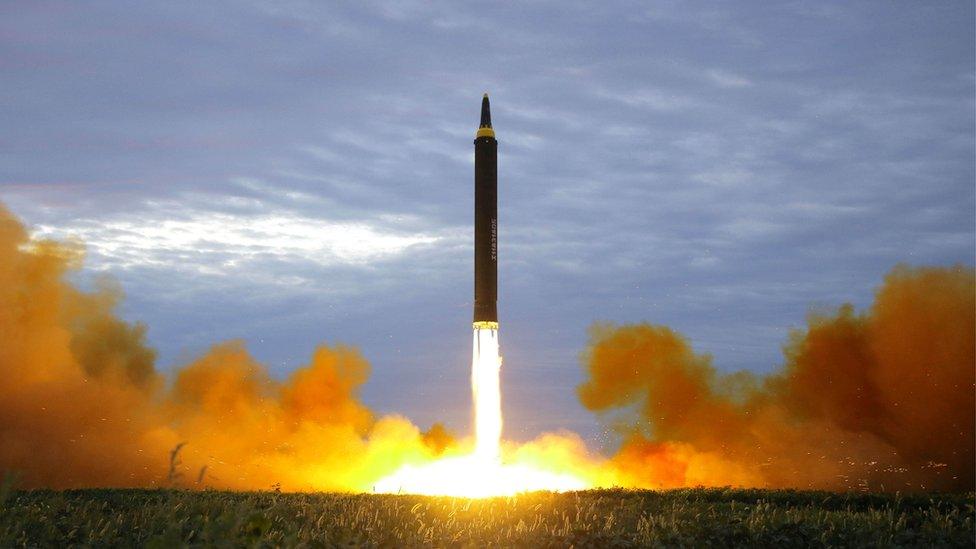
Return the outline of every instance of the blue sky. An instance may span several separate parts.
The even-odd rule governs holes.
[[[123,316],[145,322],[166,370],[222,340],[238,338],[279,377],[305,362],[319,342],[357,345],[375,368],[363,396],[379,412],[401,412],[422,425],[441,419],[460,432],[468,432],[472,262],[473,140],[482,92],[490,91],[499,146],[500,313],[507,436],[521,440],[547,429],[568,428],[599,439],[600,424],[576,403],[574,388],[581,378],[579,359],[590,323],[649,321],[681,330],[722,369],[774,370],[790,329],[802,326],[807,313],[849,301],[865,307],[885,272],[896,264],[974,264],[974,195],[974,11],[972,2],[862,3],[531,2],[523,5],[445,2],[216,2],[4,2],[0,13],[0,198],[40,236],[82,238],[89,254],[80,284],[106,272],[120,280],[127,294]]]

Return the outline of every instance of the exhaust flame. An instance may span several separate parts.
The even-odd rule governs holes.
[[[506,464],[502,462],[501,445],[502,419],[500,381],[501,358],[499,352],[497,325],[486,326],[475,325],[473,337],[472,382],[475,422],[475,449],[470,455],[444,459],[419,467],[407,465],[394,474],[381,480],[376,486],[377,492],[472,497],[504,496],[529,491],[562,491],[583,489],[590,486],[574,474],[550,471],[524,462]]]
[[[475,327],[473,334],[473,348],[471,381],[474,407],[476,445],[474,455],[480,461],[487,464],[501,462],[500,446],[503,421],[501,407],[500,376],[501,358],[499,354],[498,333],[497,328],[483,328]]]

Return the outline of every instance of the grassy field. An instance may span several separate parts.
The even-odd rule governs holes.
[[[332,547],[338,545],[410,546],[423,544],[466,546],[504,545],[537,546],[766,546],[949,546],[972,547],[974,543],[974,495],[888,495],[725,489],[696,489],[665,491],[600,490],[563,494],[538,493],[509,498],[474,500],[419,496],[197,492],[162,490],[100,490],[9,492],[0,504],[0,547],[85,545],[169,547],[187,545]]]

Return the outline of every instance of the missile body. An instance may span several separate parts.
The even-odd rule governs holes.
[[[498,234],[497,217],[497,142],[491,125],[489,99],[486,92],[482,102],[480,125],[474,141],[475,149],[475,227],[474,327],[497,329],[497,238]]]

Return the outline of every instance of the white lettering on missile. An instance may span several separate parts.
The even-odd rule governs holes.
[[[497,220],[494,218],[492,218],[491,223],[491,257],[492,261],[497,261]]]

